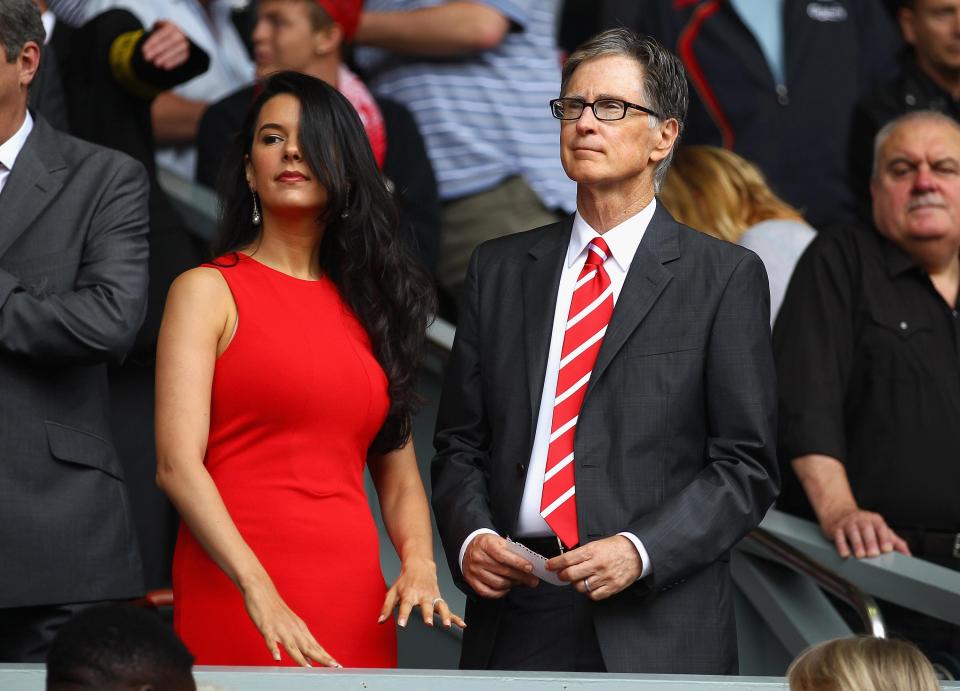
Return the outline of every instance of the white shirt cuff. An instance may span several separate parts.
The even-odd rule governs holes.
[[[487,533],[495,535],[499,535],[494,530],[487,528],[480,528],[469,534],[462,544],[460,549],[458,561],[462,575],[463,571],[463,567],[462,564],[467,547],[474,538],[481,534]],[[641,552],[641,554],[645,554],[645,552]],[[642,549],[642,545],[641,547],[638,549]]]
[[[637,550],[640,556],[642,564],[642,570],[638,580],[642,579],[649,575],[652,569],[650,560],[647,552],[643,544],[637,536],[629,532],[621,532],[617,534],[623,536],[630,540]],[[461,563],[463,552],[461,549]],[[470,538],[466,540],[469,542]]]

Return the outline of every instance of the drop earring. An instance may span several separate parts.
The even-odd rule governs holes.
[[[253,225],[258,226],[260,225],[262,219],[260,211],[259,206],[258,200],[256,192],[251,190],[253,202],[252,218],[251,218]]]

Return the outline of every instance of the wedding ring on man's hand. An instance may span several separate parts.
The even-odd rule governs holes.
[[[438,602],[445,602],[444,598],[440,597],[435,597],[437,598],[434,598],[431,604],[431,607],[434,608]]]
[[[583,583],[586,591],[590,593],[591,589],[589,585],[588,577],[583,578]]]

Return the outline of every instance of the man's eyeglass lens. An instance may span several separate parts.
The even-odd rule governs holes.
[[[621,119],[625,116],[626,106],[624,101],[613,99],[602,99],[589,104],[577,99],[568,99],[562,98],[551,101],[552,110],[555,118],[566,120],[578,120],[586,106],[591,107],[597,120],[616,120]]]

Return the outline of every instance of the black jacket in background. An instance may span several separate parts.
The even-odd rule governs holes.
[[[883,6],[876,0],[784,0],[785,85],[777,85],[754,35],[730,4],[722,0],[649,0],[645,1],[607,0],[604,26],[626,25],[655,37],[683,60],[691,85],[691,100],[684,143],[726,146],[759,166],[778,195],[801,210],[815,228],[853,216],[854,206],[848,183],[847,164],[848,137],[853,109],[860,98],[893,76],[899,39]]]
[[[146,166],[150,182],[150,284],[147,316],[137,338],[137,351],[132,356],[133,360],[152,360],[167,290],[176,276],[203,261],[206,256],[204,244],[190,234],[157,180],[151,113],[151,103],[157,94],[203,73],[208,68],[209,58],[203,50],[191,42],[189,59],[182,65],[170,71],[157,69],[143,60],[141,49],[150,34],[133,14],[125,10],[110,10],[96,16],[76,30],[58,22],[52,41],[58,52],[66,97],[71,134],[91,142],[126,153]],[[118,51],[117,41],[123,41],[129,39],[126,51]],[[130,56],[119,67],[118,53]]]

